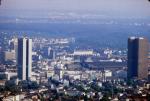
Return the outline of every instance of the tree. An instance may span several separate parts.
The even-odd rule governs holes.
[[[104,95],[100,101],[110,101],[108,98],[108,96],[109,95],[105,94]]]
[[[11,81],[6,81],[5,85],[5,89],[6,91],[10,91],[11,93],[15,94],[20,92],[20,90],[19,86],[16,85],[14,81],[10,80]]]
[[[38,83],[34,81],[28,84],[28,89],[36,89],[40,86],[37,84]]]
[[[0,86],[0,92],[4,92],[5,88],[5,86]]]

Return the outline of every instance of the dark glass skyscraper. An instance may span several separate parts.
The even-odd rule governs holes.
[[[128,79],[133,79],[135,78],[140,79],[144,79],[148,77],[148,51],[149,47],[148,40],[142,37],[130,37],[128,40],[128,69],[127,73]]]
[[[49,47],[48,50],[48,58],[51,59],[55,59],[55,51],[53,49]]]
[[[21,38],[19,39],[18,40],[18,52],[17,59],[18,73],[18,78],[21,80],[27,80],[31,78],[32,61],[32,39]]]

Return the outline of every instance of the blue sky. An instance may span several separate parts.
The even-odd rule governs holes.
[[[45,11],[54,11],[52,10],[59,11],[71,11],[75,12],[80,11],[86,11],[103,12],[101,11],[108,13],[115,13],[113,14],[117,16],[120,15],[139,16],[150,16],[150,3],[148,3],[148,0],[2,0],[2,4],[0,7],[0,11],[4,11],[7,9],[9,11],[15,10],[28,10]]]

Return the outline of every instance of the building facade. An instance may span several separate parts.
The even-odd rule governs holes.
[[[140,79],[144,79],[146,78],[147,80],[148,74],[148,57],[149,45],[148,40],[142,37],[130,37],[128,40],[128,68],[127,75],[128,79],[133,79],[135,78]]]
[[[17,58],[18,56],[17,60],[18,72],[18,78],[21,80],[29,80],[31,78],[32,64],[32,39],[23,38],[19,38],[21,39],[18,39],[18,53]]]

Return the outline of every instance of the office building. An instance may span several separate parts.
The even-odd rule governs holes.
[[[17,60],[18,68],[18,78],[21,80],[29,80],[31,78],[32,64],[32,39],[23,38],[19,38],[21,39],[18,39],[18,56]]]
[[[133,79],[135,78],[140,79],[144,79],[146,78],[147,80],[148,74],[148,51],[149,47],[148,40],[142,37],[130,37],[128,40],[128,69],[127,73],[128,79]]]
[[[51,59],[55,59],[55,52],[50,46],[48,49],[48,58]]]
[[[74,50],[74,51],[73,55],[76,56],[92,56],[94,54],[93,50]]]
[[[17,58],[18,53],[17,55],[18,52],[18,40],[19,39],[15,38],[13,40],[13,51],[14,49],[16,56],[16,60]]]
[[[5,57],[5,61],[12,61],[16,60],[16,54],[14,50],[10,51],[5,51],[4,57],[5,55],[4,59]]]

